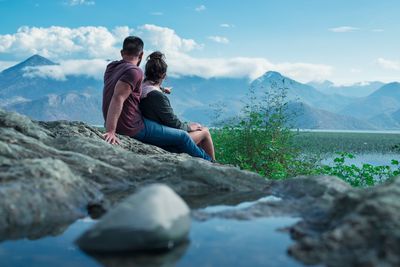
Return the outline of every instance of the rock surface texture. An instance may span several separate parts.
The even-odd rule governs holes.
[[[185,155],[172,154],[153,146],[143,144],[131,138],[121,137],[122,145],[112,146],[103,141],[101,130],[79,122],[34,122],[24,116],[0,110],[0,240],[25,237],[33,238],[62,232],[69,223],[78,218],[84,216],[95,207],[113,212],[112,206],[126,196],[149,184],[162,183],[169,186],[193,208],[192,217],[197,220],[207,220],[213,218],[227,218],[245,220],[262,217],[277,216],[297,217],[301,221],[286,229],[296,242],[288,250],[293,257],[307,264],[316,264],[333,267],[340,266],[400,266],[400,177],[382,185],[367,189],[353,189],[338,178],[325,176],[309,177],[298,177],[282,181],[268,181],[253,173],[242,171],[233,167],[217,165]],[[234,205],[261,197],[268,197],[240,208],[213,211],[197,210],[205,205],[229,204]],[[108,258],[101,258],[101,262],[107,262]]]
[[[80,248],[87,251],[102,252],[111,252],[170,249],[183,242],[186,238],[189,232],[191,223],[190,210],[184,201],[172,190],[167,186],[160,184],[153,184],[143,188],[120,203],[115,207],[104,215],[92,228],[84,233],[77,241]]]
[[[24,116],[0,110],[0,198],[0,232],[3,238],[16,238],[34,235],[34,230],[44,224],[47,232],[51,223],[62,224],[86,215],[88,206],[105,206],[110,202],[117,201],[144,185],[155,183],[165,183],[181,196],[194,197],[212,193],[217,194],[228,192],[261,192],[269,184],[258,175],[250,172],[245,172],[233,167],[218,166],[208,162],[185,155],[172,154],[153,146],[147,145],[130,138],[121,136],[122,145],[118,146],[108,144],[102,139],[102,134],[98,129],[79,122],[58,121],[54,122],[35,122]]]
[[[326,216],[320,217],[310,216],[291,228],[292,236],[299,241],[288,250],[298,259],[309,264],[324,263],[330,267],[353,266],[400,266],[400,177],[383,185],[363,190],[352,190],[336,198]]]

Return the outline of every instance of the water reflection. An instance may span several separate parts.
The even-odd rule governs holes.
[[[79,220],[68,228],[62,235],[55,237],[47,237],[34,241],[30,240],[6,241],[0,244],[0,266],[6,267],[29,266],[36,267],[58,266],[56,267],[72,266],[76,267],[83,266],[105,266],[109,267],[130,266],[214,266],[222,267],[227,266],[278,266],[282,267],[303,266],[287,255],[286,249],[292,242],[287,234],[276,230],[280,228],[293,224],[298,220],[291,218],[264,218],[247,221],[241,221],[221,219],[214,219],[203,222],[194,221],[192,227],[189,238],[190,242],[184,244],[167,253],[155,254],[140,254],[88,255],[78,249],[73,243],[76,238],[96,222],[90,219]]]
[[[89,255],[97,260],[102,266],[109,267],[147,267],[176,266],[177,262],[182,258],[189,246],[189,242],[186,242],[169,251],[149,253],[132,253],[94,254]]]

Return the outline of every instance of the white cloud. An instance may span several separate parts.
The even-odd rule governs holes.
[[[192,50],[201,48],[203,46],[198,44],[195,40],[191,39],[185,39],[178,36],[173,29],[158,26],[149,24],[144,25],[139,27],[140,33],[139,31],[139,36],[141,36],[145,42],[145,47],[149,46],[156,47],[162,51],[177,52],[177,51],[186,52],[192,51]]]
[[[205,11],[206,10],[206,6],[205,5],[201,5],[197,7],[196,6],[195,11],[200,12]]]
[[[58,65],[39,66],[31,67],[26,67],[24,70],[24,77],[36,77],[49,78],[57,80],[66,80],[68,76],[75,76],[84,75],[93,78],[98,79],[102,79],[105,68],[108,63],[105,59],[91,59],[89,60],[67,60],[63,61]]]
[[[303,63],[277,63],[273,65],[272,70],[276,70],[283,73],[283,74],[302,82],[307,82],[313,80],[325,80],[331,77],[333,71],[333,67],[328,65],[323,64]]]
[[[266,72],[272,70],[278,71],[284,74],[300,81],[304,81],[327,79],[332,73],[332,67],[326,65],[301,63],[283,63],[275,64],[263,58],[238,57],[232,58],[196,58],[183,54],[172,57],[167,55],[167,61],[170,67],[171,75],[176,76],[189,75],[198,76],[206,78],[217,77],[247,77],[251,79],[254,79],[262,75]]]
[[[149,13],[154,16],[162,16],[163,14],[163,12],[156,11],[154,12]]]
[[[111,31],[104,27],[80,27],[76,28],[60,27],[54,26],[46,28],[30,27],[24,26],[19,28],[15,34],[0,35],[0,53],[16,54],[22,57],[30,56],[33,54],[39,54],[54,59],[77,58],[115,58],[119,53],[119,49],[115,46],[121,43],[121,34],[127,35],[130,31],[128,27],[118,27]]]
[[[217,43],[226,44],[230,43],[229,42],[229,39],[225,37],[219,36],[210,36],[207,38]]]
[[[332,32],[339,33],[354,32],[360,30],[359,28],[350,26],[342,26],[340,27],[332,28],[328,29]]]
[[[54,66],[46,66],[27,68],[25,75],[30,76],[39,76],[63,80],[70,75],[79,75],[83,74],[98,79],[102,79],[107,59],[118,59],[123,39],[127,36],[133,34],[140,36],[144,40],[146,52],[159,50],[166,54],[170,75],[174,76],[195,75],[206,78],[215,77],[247,77],[254,79],[270,70],[280,71],[285,75],[301,81],[320,80],[329,78],[333,71],[332,67],[320,64],[302,63],[273,63],[264,58],[259,57],[207,58],[200,58],[195,55],[196,50],[203,49],[203,45],[198,43],[193,39],[180,37],[173,29],[154,25],[146,24],[133,29],[126,26],[109,29],[102,27],[80,27],[76,28],[58,27],[39,28],[33,27],[21,27],[15,34],[0,35],[0,53],[25,57],[35,54],[40,54],[61,64]]]
[[[381,67],[388,70],[400,70],[400,62],[398,61],[390,60],[382,58],[378,58],[377,60],[377,64]]]
[[[223,23],[219,25],[220,27],[225,28],[231,28],[235,26],[233,24]]]
[[[350,71],[352,73],[362,73],[362,70],[357,68],[351,68]]]
[[[91,0],[69,0],[66,4],[71,6],[84,5],[95,5],[95,1]]]

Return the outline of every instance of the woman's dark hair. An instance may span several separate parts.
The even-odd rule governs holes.
[[[151,53],[147,58],[147,62],[145,68],[145,81],[148,81],[155,84],[157,83],[161,83],[162,80],[165,76],[167,72],[168,65],[165,61],[165,55],[158,51]]]

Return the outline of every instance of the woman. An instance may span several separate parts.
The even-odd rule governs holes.
[[[215,156],[213,142],[208,128],[204,127],[197,123],[185,123],[179,120],[177,116],[174,113],[166,93],[171,92],[161,86],[166,76],[168,65],[166,64],[164,55],[161,52],[157,51],[148,56],[145,68],[145,78],[142,87],[142,93],[139,107],[144,117],[151,120],[166,126],[188,132],[193,141],[200,147],[215,161]],[[167,150],[174,152],[182,152],[173,147],[163,147]]]

